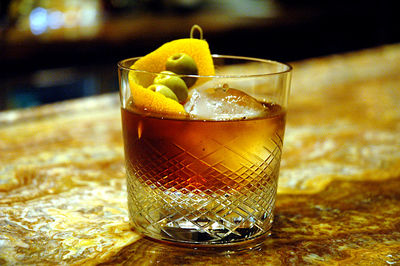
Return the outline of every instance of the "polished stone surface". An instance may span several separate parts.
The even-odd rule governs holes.
[[[123,264],[142,265],[159,264],[199,265],[210,264],[332,264],[383,265],[400,263],[400,45],[392,45],[353,53],[313,59],[293,63],[294,73],[279,185],[275,220],[271,235],[258,247],[241,250],[203,250],[171,246],[145,239],[130,230],[127,215],[119,105],[117,95],[107,95],[24,110],[0,112],[0,264],[103,264],[108,265]]]

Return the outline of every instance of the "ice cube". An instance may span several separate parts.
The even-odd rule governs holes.
[[[223,87],[217,88],[209,88],[205,89],[203,88],[193,89],[190,100],[184,105],[185,110],[193,117],[201,119],[222,120],[228,120],[245,119],[263,116],[266,108],[262,104],[252,97],[242,91],[228,87],[225,84]]]

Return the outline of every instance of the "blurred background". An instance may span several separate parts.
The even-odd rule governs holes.
[[[144,55],[167,41],[178,38],[188,37],[192,24],[198,24],[204,29],[204,36],[210,44],[212,53],[229,54],[258,57],[288,62],[400,42],[400,18],[395,0],[358,1],[345,0],[148,0],[0,0],[0,110],[23,108],[69,99],[118,91],[116,62],[124,58]]]

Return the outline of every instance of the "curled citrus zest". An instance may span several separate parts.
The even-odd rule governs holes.
[[[184,53],[190,56],[194,60],[197,67],[199,76],[211,76],[215,74],[214,66],[208,43],[203,38],[203,33],[200,26],[194,25],[191,31],[191,38],[174,40],[166,43],[147,55],[137,60],[131,67],[131,69],[142,71],[130,71],[128,77],[133,101],[136,108],[159,114],[183,117],[187,115],[183,105],[157,92],[147,89],[154,81],[155,73],[159,73],[166,70],[165,63],[169,57],[177,53]],[[205,77],[199,77],[193,86],[198,86],[209,80]],[[193,38],[195,31],[199,31],[200,39]]]
[[[203,40],[203,31],[201,27],[198,25],[196,24],[192,26],[190,33],[190,38],[193,39],[194,37],[195,31],[197,30],[199,35],[199,39],[202,40]]]

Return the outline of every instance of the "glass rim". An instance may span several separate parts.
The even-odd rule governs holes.
[[[208,78],[250,78],[270,76],[286,74],[291,72],[293,68],[290,64],[280,62],[273,60],[242,56],[226,55],[212,54],[212,58],[221,58],[241,60],[246,60],[249,62],[256,62],[260,63],[269,64],[280,65],[285,67],[285,69],[280,71],[276,71],[258,74],[248,74],[216,75],[191,75],[173,74],[180,77]],[[141,59],[143,57],[141,56],[135,57],[127,58],[122,60],[117,63],[119,69],[155,75],[159,74],[159,73],[142,70],[130,68],[131,67],[122,66],[124,62]]]

